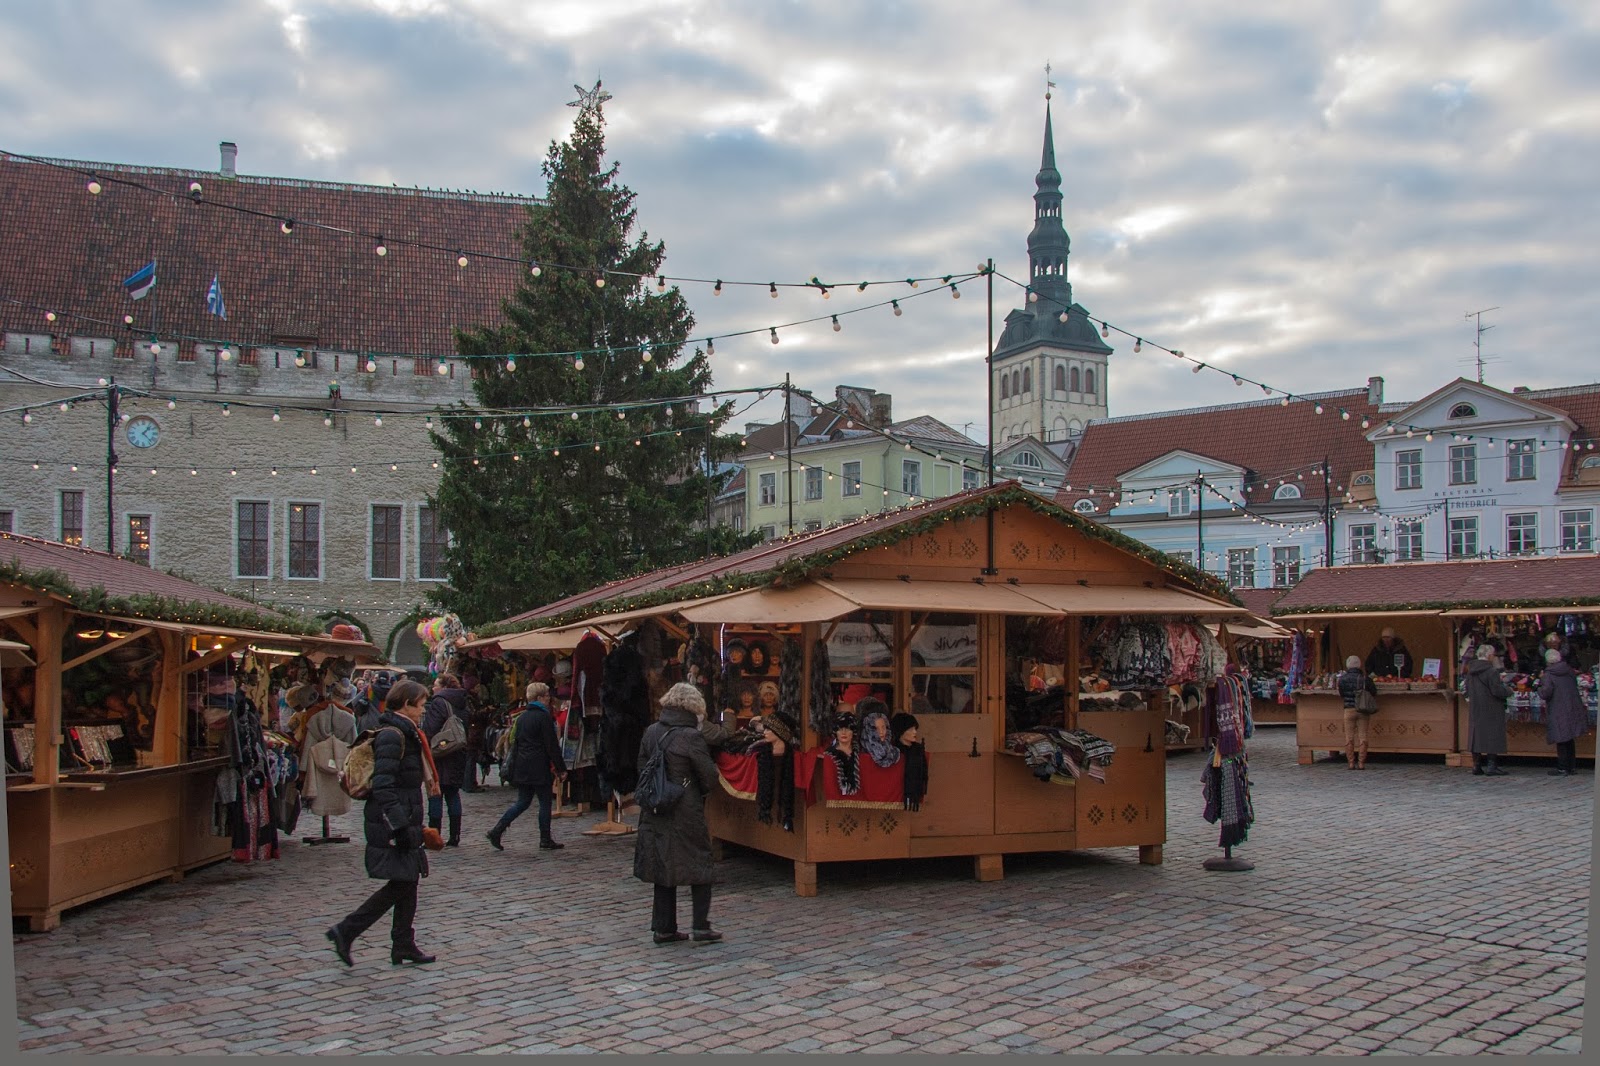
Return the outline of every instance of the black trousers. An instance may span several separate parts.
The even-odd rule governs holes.
[[[1559,742],[1555,745],[1557,756],[1557,768],[1571,772],[1575,770],[1576,746],[1576,740]]]
[[[384,883],[363,903],[338,924],[342,934],[347,941],[353,941],[393,908],[392,944],[397,947],[413,946],[415,942],[414,920],[417,911],[419,882],[415,880],[405,881],[391,880]]]
[[[673,886],[655,885],[651,929],[657,933],[674,933],[678,931],[677,920],[677,889]],[[708,884],[691,885],[692,919],[692,930],[710,930],[709,910],[711,902],[712,886]]]

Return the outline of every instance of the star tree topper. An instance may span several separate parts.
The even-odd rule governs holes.
[[[579,99],[569,102],[567,106],[582,108],[588,108],[597,107],[604,102],[613,99],[612,95],[602,90],[601,81],[598,78],[592,90],[586,90],[580,85],[574,84],[575,89],[579,95]]]

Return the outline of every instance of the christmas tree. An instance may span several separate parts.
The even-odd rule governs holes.
[[[729,475],[711,470],[737,451],[738,439],[717,432],[731,414],[731,402],[698,409],[713,380],[704,350],[683,351],[695,321],[678,289],[656,283],[666,251],[643,231],[634,239],[635,193],[617,182],[617,164],[605,162],[603,98],[598,85],[584,94],[568,141],[551,144],[542,168],[547,181],[545,204],[531,208],[520,237],[528,265],[516,293],[503,304],[503,320],[457,332],[457,351],[472,365],[477,408],[463,404],[448,412],[432,436],[442,458],[435,512],[452,537],[445,558],[448,584],[434,599],[473,626],[498,620],[631,573],[731,550],[743,541],[730,529],[708,529],[709,503]],[[539,407],[564,407],[556,414],[521,413]],[[469,357],[528,353],[515,360]]]

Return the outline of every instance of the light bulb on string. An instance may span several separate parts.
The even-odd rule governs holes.
[[[594,281],[595,287],[600,288],[604,288],[606,284],[606,278],[603,272],[601,274],[597,275]]]
[[[653,361],[653,353],[647,348],[641,351],[641,360],[646,363]]]
[[[469,262],[468,257],[464,254],[458,254],[457,261],[458,267],[465,268]]]
[[[1032,303],[1036,303],[1039,298],[1038,293],[1030,289],[1027,294],[1027,302]]]
[[[1101,334],[1103,338],[1109,337],[1109,326],[1107,322],[1103,320],[1102,323]]]
[[[840,332],[842,328],[837,315],[833,315],[832,318],[832,329],[836,332]]]
[[[1364,417],[1361,421],[1361,428],[1366,429],[1370,427],[1370,420]]]
[[[775,282],[769,283],[769,294],[770,298],[777,299],[779,294]]]
[[[710,338],[707,338],[706,346],[706,354],[710,356],[715,354],[714,339]]]
[[[154,341],[149,345],[149,349],[152,356],[158,356],[161,352],[161,345]]]
[[[1430,432],[1424,435],[1424,440],[1427,442],[1432,442],[1434,438],[1432,433]]]
[[[280,229],[283,234],[288,235],[293,233],[295,223],[293,219],[289,218],[284,218],[280,224]]]
[[[919,283],[916,279],[908,278],[906,280],[908,285],[914,289],[919,287]]]
[[[222,413],[225,417],[231,415],[231,409],[229,404],[224,403],[222,407]]]
[[[894,316],[898,317],[903,314],[902,310],[897,300],[891,300],[891,304]]]
[[[506,372],[515,372],[516,368],[516,361],[514,357],[508,357],[505,366]]]
[[[1324,414],[1324,409],[1322,404],[1319,403],[1314,406],[1314,412],[1319,415]]]
[[[231,360],[232,356],[232,352],[230,348],[225,346],[219,350],[218,355],[220,362],[227,362]]]
[[[1286,394],[1280,401],[1280,406],[1285,407],[1289,406],[1290,399]]]
[[[482,423],[481,419],[474,419],[473,426],[474,430],[482,430]]]
[[[375,417],[374,421],[375,427],[382,427],[383,423],[383,420],[381,415]]]
[[[70,405],[66,402],[62,402],[59,406],[59,410],[64,413],[68,412]]]
[[[579,416],[578,411],[572,411],[570,414],[570,419],[574,421],[578,420]]]
[[[960,291],[956,284],[950,284],[951,295],[953,299],[959,299],[961,295]]]
[[[584,370],[585,366],[584,360],[580,356],[574,360],[574,370],[580,371]]]
[[[664,292],[666,287],[666,280],[664,276],[658,275],[657,284],[658,292]]]
[[[388,251],[383,237],[380,235],[377,240],[374,250],[375,254],[381,257],[386,256]]]
[[[776,332],[775,328],[770,328],[770,340],[773,345],[779,344],[779,338]]]
[[[523,428],[531,428],[531,420],[529,417],[525,416],[522,421]]]
[[[99,195],[102,190],[102,185],[92,176],[86,185],[87,191],[92,195]]]
[[[44,316],[47,322],[55,322],[57,317],[53,311],[47,311]]]
[[[864,280],[858,284],[858,292],[865,292],[868,286],[868,282]]]
[[[1203,362],[1197,362],[1190,372],[1197,374],[1206,368],[1207,364]]]
[[[331,415],[325,415],[323,421],[324,427],[331,427],[333,423]]]
[[[538,277],[542,274],[542,269],[540,265],[537,261],[530,261],[530,275],[534,277]]]
[[[168,410],[175,410],[176,406],[175,399],[169,398],[166,405]]]
[[[279,409],[275,408],[272,415],[272,421],[277,422],[281,422],[281,414]]]
[[[1134,353],[1138,353],[1142,351],[1142,338],[1136,337],[1136,341],[1133,349]]]
[[[33,421],[31,412],[24,411],[22,421],[26,424],[30,423]]]
[[[128,326],[133,326],[134,318],[130,313],[123,316],[123,323]]]
[[[714,286],[713,293],[716,297],[722,295],[722,280],[717,279]]]

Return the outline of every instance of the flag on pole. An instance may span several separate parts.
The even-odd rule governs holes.
[[[156,262],[153,260],[125,279],[122,283],[129,296],[134,300],[140,300],[151,291],[156,283]]]
[[[219,276],[215,275],[206,296],[207,308],[210,313],[224,319],[228,318],[220,286]]]

